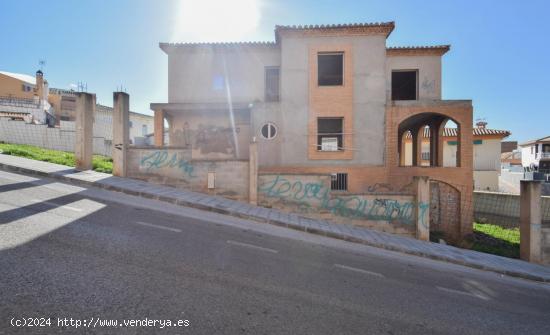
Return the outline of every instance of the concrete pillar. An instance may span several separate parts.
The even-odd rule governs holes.
[[[520,185],[520,258],[529,262],[542,263],[542,248],[541,244],[542,240],[541,229],[542,218],[541,207],[541,190],[542,186],[540,181],[526,180],[521,180]]]
[[[257,142],[251,142],[249,149],[249,203],[253,205],[257,205],[257,199],[258,177],[258,155]]]
[[[129,94],[122,92],[113,92],[113,142],[112,154],[113,164],[113,175],[122,177],[126,177],[127,167],[127,158],[126,158],[129,141]]]
[[[158,110],[154,112],[154,142],[155,146],[159,146],[159,147],[164,145],[164,122],[165,112],[162,110]]]
[[[425,176],[414,176],[413,179],[415,187],[416,195],[415,212],[416,210],[416,238],[425,241],[429,241],[430,233],[430,229],[429,225],[430,219],[429,215],[430,203],[430,185],[429,178]]]
[[[76,131],[75,138],[75,147],[76,169],[79,170],[88,170],[92,169],[93,141],[93,120],[95,108],[95,95],[87,93],[78,93],[76,109],[75,127]]]
[[[420,135],[418,130],[413,130],[411,131],[412,137],[412,166],[419,166],[421,161],[419,158],[420,154],[418,153],[421,152],[421,138],[422,136]]]

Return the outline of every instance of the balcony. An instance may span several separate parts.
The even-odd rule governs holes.
[[[536,153],[535,155],[535,159],[550,159],[550,152],[539,152],[541,153]]]

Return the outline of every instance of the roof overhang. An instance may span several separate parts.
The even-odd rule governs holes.
[[[546,143],[550,143],[550,136],[546,136],[548,137],[545,137],[538,139],[527,141],[523,143],[517,145],[522,147],[531,145],[536,144]]]
[[[383,35],[387,38],[395,28],[395,24],[392,20],[391,22],[371,23],[340,24],[324,25],[284,26],[278,24],[275,28],[275,33],[276,41],[279,42],[281,37],[290,36],[306,37],[311,36],[351,36],[374,35]]]
[[[167,54],[178,51],[189,50],[222,49],[226,50],[235,49],[271,49],[279,47],[275,42],[269,41],[252,41],[250,42],[226,42],[182,43],[169,43],[163,42],[159,43],[159,47]]]
[[[386,52],[387,56],[442,56],[450,50],[451,45],[437,45],[435,46],[414,46],[392,47],[387,47]]]

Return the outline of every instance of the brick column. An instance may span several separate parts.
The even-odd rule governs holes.
[[[129,94],[122,92],[113,92],[113,147],[112,151],[113,167],[113,175],[122,177],[126,177],[127,168],[126,164],[127,164],[126,156],[129,142]]]
[[[251,142],[249,150],[249,203],[257,206],[257,190],[258,184],[257,186],[258,176],[258,156],[257,143],[255,142]]]
[[[154,113],[154,142],[155,146],[163,146],[164,144],[164,122],[165,112],[162,110],[156,110]]]
[[[412,166],[420,166],[421,162],[420,158],[421,154],[421,141],[422,137],[420,133],[416,128],[415,130],[411,130],[412,138]]]
[[[416,238],[425,241],[429,241],[430,232],[429,221],[430,193],[430,189],[429,178],[425,176],[414,176],[413,179],[415,187],[416,195]]]
[[[406,132],[401,132],[403,133],[399,133],[398,138],[398,142],[399,166],[405,166],[406,160],[406,147],[404,139],[405,136],[406,138]]]
[[[76,169],[79,170],[88,170],[92,169],[93,141],[93,120],[95,108],[95,95],[87,93],[78,93],[76,109],[75,128],[76,128],[75,139],[75,147]]]
[[[541,229],[542,218],[541,207],[541,181],[521,180],[520,185],[520,258],[529,262],[542,263],[542,248],[541,244],[542,240]]]

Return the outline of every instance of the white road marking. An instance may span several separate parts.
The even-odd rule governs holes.
[[[356,272],[366,274],[383,278],[385,278],[385,276],[383,274],[366,270],[358,268],[348,266],[340,264],[334,264],[334,267]]]
[[[227,243],[233,245],[244,247],[252,248],[253,249],[260,250],[273,253],[278,253],[278,251],[273,249],[267,248],[246,243],[239,242],[231,240],[227,240]]]
[[[442,291],[452,293],[464,295],[477,298],[484,300],[489,300],[489,298],[482,294],[478,293],[473,293],[457,290],[443,287],[437,286],[436,287],[437,289]]]
[[[182,230],[165,226],[148,223],[146,222],[136,221],[135,223],[140,225],[149,227],[154,228],[161,229],[165,230],[179,233],[183,231]]]
[[[46,201],[37,199],[31,199],[32,202],[39,203],[43,203],[51,206],[58,207],[70,210],[77,212],[81,212],[83,211],[82,209],[66,205],[61,205],[50,201]]]

